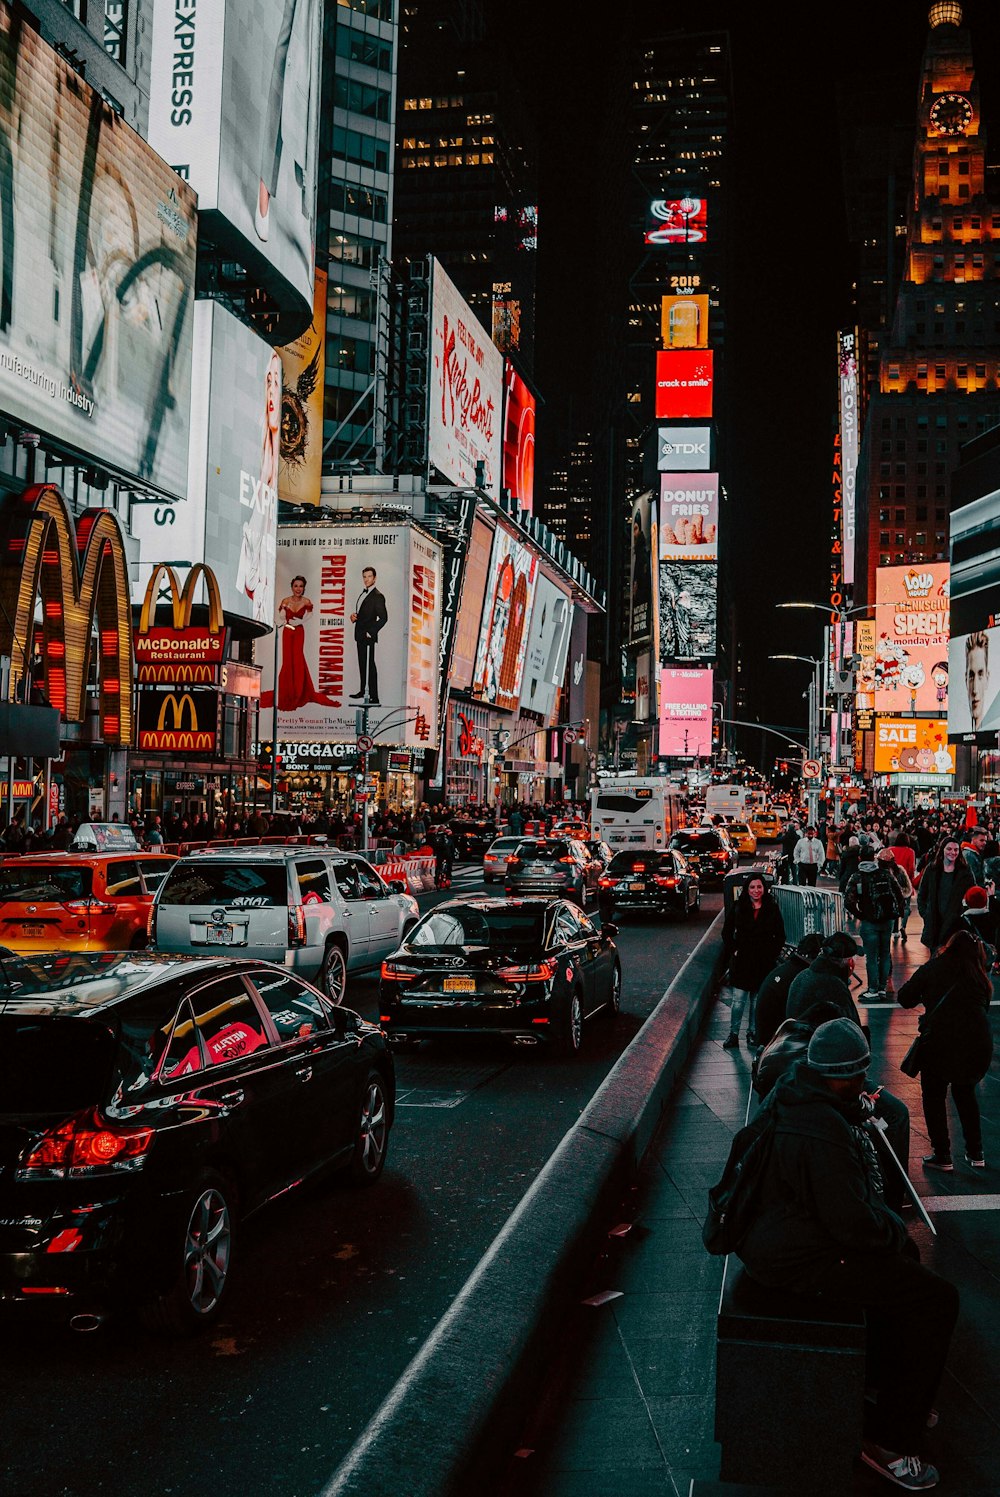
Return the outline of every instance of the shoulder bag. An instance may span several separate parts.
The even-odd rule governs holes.
[[[941,1009],[954,989],[954,984],[947,991],[930,1015],[924,1015],[924,1026],[918,1033],[899,1063],[900,1070],[909,1077],[916,1078],[919,1074],[927,1052],[926,1044],[930,1031],[931,1022]]]

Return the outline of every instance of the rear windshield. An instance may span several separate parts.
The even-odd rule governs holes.
[[[712,851],[721,850],[723,845],[717,833],[707,832],[699,834],[684,832],[678,832],[671,839],[671,846],[686,852]]]
[[[17,865],[0,868],[0,901],[64,902],[88,898],[92,891],[92,869],[88,866],[77,867],[61,865],[34,864],[21,860]]]
[[[652,789],[641,787],[629,792],[602,793],[597,796],[597,812],[633,814],[644,808],[652,809]]]
[[[199,859],[190,863],[178,863],[171,868],[158,897],[161,906],[183,906],[216,905],[232,908],[252,908],[287,905],[287,876],[285,863],[218,863]]]
[[[523,861],[533,861],[556,862],[563,858],[571,855],[571,848],[565,841],[551,840],[544,842],[523,842],[517,845],[516,855]]]
[[[537,947],[542,943],[546,917],[545,909],[527,910],[505,909],[485,910],[472,906],[459,906],[435,911],[417,924],[406,943],[415,949],[460,949],[465,947],[488,948],[505,951],[518,947]]]
[[[626,873],[638,867],[645,869],[657,869],[668,865],[673,872],[673,860],[669,857],[665,857],[661,851],[640,849],[633,852],[619,852],[612,858],[607,870],[610,875]]]
[[[103,1101],[110,1081],[115,1042],[113,1032],[104,1024],[93,1020],[6,1015],[0,1017],[0,1113],[20,1113],[73,1112]]]

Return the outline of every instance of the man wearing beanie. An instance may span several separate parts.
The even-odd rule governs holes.
[[[749,1275],[761,1284],[866,1309],[869,1366],[882,1372],[869,1432],[861,1451],[863,1462],[896,1485],[916,1492],[936,1486],[940,1476],[917,1453],[934,1401],[958,1312],[958,1292],[950,1282],[922,1267],[902,1220],[884,1203],[882,1178],[863,1096],[870,1055],[867,1039],[855,1021],[842,1017],[821,1024],[812,1035],[805,1056],[778,1080],[762,1106],[773,1110],[775,1128],[771,1150],[757,1199],[757,1217],[738,1251]]]

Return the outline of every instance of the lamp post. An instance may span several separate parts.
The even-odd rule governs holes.
[[[843,669],[846,620],[857,613],[868,613],[869,605],[859,605],[848,608],[809,601],[796,601],[779,602],[776,608],[814,609],[823,613],[834,621],[837,632],[834,658],[837,669]],[[831,766],[836,767],[840,761],[840,741],[842,729],[842,709],[840,705],[842,698],[838,693],[837,698],[838,705],[835,711],[836,730],[831,731]]]
[[[818,658],[795,654],[782,654],[770,654],[767,659],[799,661],[810,664],[813,668],[813,675],[808,687],[808,698],[809,716],[807,740],[810,758],[819,760],[819,718],[820,710],[822,661]],[[818,820],[818,790],[813,787],[805,790],[810,821],[814,823]]]

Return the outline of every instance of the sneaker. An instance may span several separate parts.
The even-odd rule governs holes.
[[[908,938],[907,933],[904,929],[901,934],[901,942],[906,943]]]
[[[924,1462],[917,1455],[897,1455],[870,1441],[863,1441],[861,1455],[864,1463],[894,1484],[908,1490],[927,1490],[937,1485],[941,1479],[936,1468]]]
[[[877,989],[873,989],[867,988],[859,996],[859,1000],[863,1002],[875,1002],[879,1000],[881,995]]]
[[[980,1169],[985,1169],[986,1165],[985,1159],[982,1154],[976,1155],[972,1155],[965,1153],[965,1162],[973,1168]]]
[[[723,1048],[728,1050],[737,1049],[739,1048],[739,1036],[731,1033],[723,1043]]]
[[[933,1169],[951,1172],[954,1168],[952,1161],[949,1155],[939,1155],[935,1153],[928,1156],[923,1156],[922,1161],[925,1169]]]

